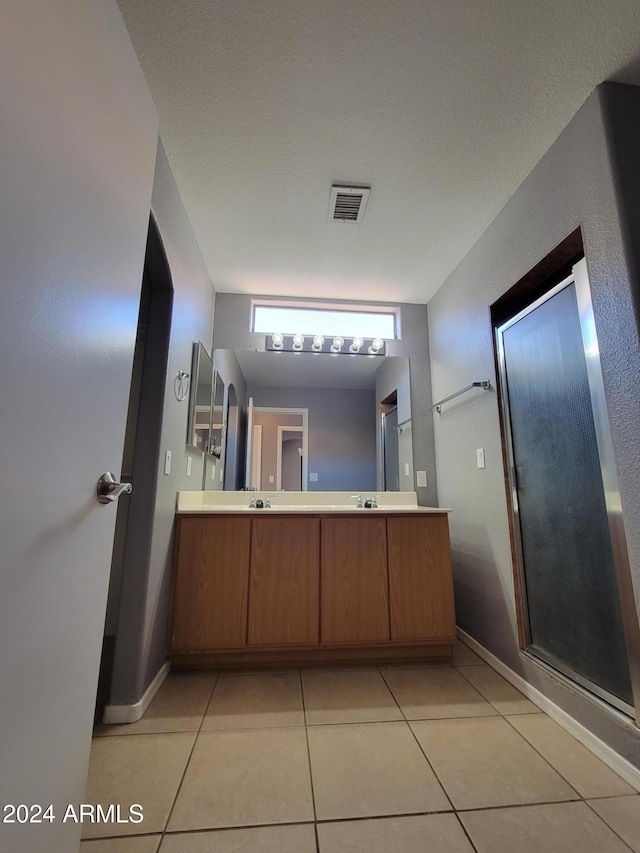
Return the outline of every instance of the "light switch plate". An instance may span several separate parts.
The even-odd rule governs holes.
[[[189,477],[191,476],[192,462],[192,458],[189,454],[187,457],[186,468],[186,476]]]
[[[214,463],[211,470],[211,479],[215,481],[216,477],[216,467]]]
[[[309,481],[312,482],[318,482],[318,473],[316,472],[312,472],[314,473],[309,473]]]
[[[406,476],[410,476],[410,464],[407,462],[405,462],[404,465],[404,475]]]
[[[275,478],[274,475],[269,475],[269,483],[272,484],[275,482]]]
[[[477,458],[477,469],[483,469],[486,467],[485,462],[485,457],[484,448],[479,448],[476,450]]]
[[[416,483],[417,487],[427,487],[427,475],[426,471],[416,471]]]
[[[164,474],[169,475],[171,471],[171,465],[172,453],[170,450],[166,450],[165,455]]]

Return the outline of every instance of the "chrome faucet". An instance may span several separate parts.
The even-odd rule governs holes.
[[[361,493],[360,495],[352,495],[351,497],[356,499],[357,503],[356,504],[357,508],[363,508],[364,505]]]

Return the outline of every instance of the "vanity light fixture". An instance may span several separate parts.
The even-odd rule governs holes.
[[[383,349],[384,345],[384,341],[379,338],[375,338],[372,342],[368,349],[368,353],[371,355],[376,355]]]
[[[292,340],[292,349],[295,351],[302,351],[304,347],[304,336],[300,334],[294,334]]]
[[[335,336],[330,349],[332,353],[339,353],[344,345],[344,339],[340,336]]]
[[[315,352],[321,352],[323,348],[324,344],[324,336],[320,335],[314,335],[312,345],[312,350]]]
[[[363,338],[359,337],[354,337],[352,342],[349,348],[350,352],[354,354],[358,353],[362,347],[364,343]]]
[[[284,340],[284,336],[280,333],[274,333],[272,336],[272,345],[274,349],[279,350],[283,350]]]

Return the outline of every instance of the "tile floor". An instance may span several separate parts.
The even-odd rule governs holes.
[[[82,853],[415,853],[618,853],[640,850],[640,796],[629,786],[464,646],[457,642],[453,664],[293,670],[255,674],[171,673],[141,721],[128,726],[98,726],[93,743],[87,803],[120,804],[125,815],[131,802],[144,806],[142,824],[85,824]]]

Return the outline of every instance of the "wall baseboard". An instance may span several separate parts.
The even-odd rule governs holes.
[[[112,705],[106,704],[103,716],[103,723],[108,724],[124,724],[136,722],[143,716],[147,708],[170,671],[170,662],[166,661],[157,674],[139,701],[134,704]]]
[[[581,743],[598,758],[636,790],[640,792],[640,770],[549,699],[541,692],[516,673],[463,630],[458,627],[457,632],[460,639],[490,666],[495,670],[538,707]]]

